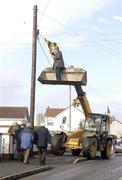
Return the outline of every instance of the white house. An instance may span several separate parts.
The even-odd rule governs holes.
[[[13,135],[8,133],[8,130],[11,125],[13,125],[14,122],[16,122],[21,125],[23,120],[27,121],[29,116],[28,112],[28,108],[26,107],[0,107],[0,152],[1,158],[6,159],[12,159],[14,155],[15,149],[15,144],[14,140]]]
[[[51,131],[61,131],[63,129],[65,131],[73,131],[78,129],[79,127],[80,122],[84,123],[84,119],[85,119],[84,115],[80,106],[77,108],[76,108],[73,106],[65,108],[60,109],[47,107],[45,114],[45,126]],[[112,124],[110,126],[110,134],[117,136],[118,138],[122,137],[122,123],[114,119],[112,122]]]
[[[48,107],[46,110],[45,115],[45,126],[51,131],[61,131],[63,129],[65,131],[73,131],[79,128],[79,124],[84,121],[84,115],[81,108],[80,107],[76,108],[72,106],[71,107],[59,109],[60,108],[52,108]]]
[[[114,119],[112,122],[112,124],[110,126],[110,134],[117,136],[117,138],[118,138],[122,137],[122,122],[118,122],[120,121]]]
[[[21,124],[23,120],[27,121],[29,116],[28,109],[27,107],[0,107],[0,133],[7,133],[9,128],[13,123],[14,122],[18,122],[16,123]]]

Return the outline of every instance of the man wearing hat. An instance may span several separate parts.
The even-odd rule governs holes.
[[[28,164],[29,160],[30,149],[32,148],[33,138],[33,131],[31,127],[31,123],[27,122],[26,126],[21,130],[20,134],[21,146],[20,144],[21,150],[25,151],[24,152],[24,163],[27,164]]]
[[[56,79],[60,81],[61,79],[61,74],[63,69],[65,68],[63,58],[62,52],[58,49],[60,48],[56,46],[52,46],[51,49],[51,53],[54,61],[53,66],[54,71],[55,69],[56,75]]]
[[[60,81],[61,79],[61,74],[63,69],[65,68],[64,63],[62,52],[60,51],[58,46],[57,43],[50,42],[50,41],[45,38],[45,42],[47,43],[49,50],[52,56],[54,61],[53,65],[53,69],[55,70],[56,75],[56,79]]]

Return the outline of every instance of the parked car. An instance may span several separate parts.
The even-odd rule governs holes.
[[[118,153],[122,153],[122,139],[117,139],[116,141],[115,148],[115,152]]]

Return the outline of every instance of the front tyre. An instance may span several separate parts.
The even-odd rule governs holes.
[[[104,159],[109,159],[111,157],[111,153],[112,151],[113,145],[111,141],[108,141],[104,150],[102,151],[101,152],[101,157]]]
[[[52,153],[56,155],[63,155],[66,149],[63,145],[64,141],[64,137],[65,133],[63,135],[62,131],[60,134],[56,134],[52,137],[51,142]]]
[[[94,138],[95,139],[91,139],[91,142],[89,148],[89,153],[87,154],[89,154],[88,158],[92,159],[96,157],[97,149],[97,140]]]
[[[85,138],[83,144],[83,151],[82,149],[83,156],[89,158],[87,159],[92,159],[96,157],[97,149],[97,142],[96,138]]]

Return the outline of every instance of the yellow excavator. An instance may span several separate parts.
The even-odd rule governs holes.
[[[64,69],[62,73],[62,78],[61,82],[56,80],[54,69],[53,71],[52,68],[47,68],[43,70],[37,80],[44,84],[61,85],[73,85],[75,88],[77,94],[77,98],[74,100],[73,104],[76,105],[80,104],[83,110],[85,117],[85,121],[84,126],[83,128],[73,132],[69,133],[62,132],[54,134],[51,144],[52,146],[52,152],[56,155],[63,155],[66,149],[66,148],[70,149],[73,155],[78,155],[82,152],[83,156],[91,159],[96,157],[97,152],[99,151],[103,159],[108,159],[111,157],[113,150],[113,136],[109,133],[110,128],[110,124],[112,120],[110,116],[105,114],[92,113],[89,103],[86,96],[86,93],[83,91],[82,86],[86,86],[87,82],[87,73],[84,69],[80,68],[76,68],[72,67]]]

